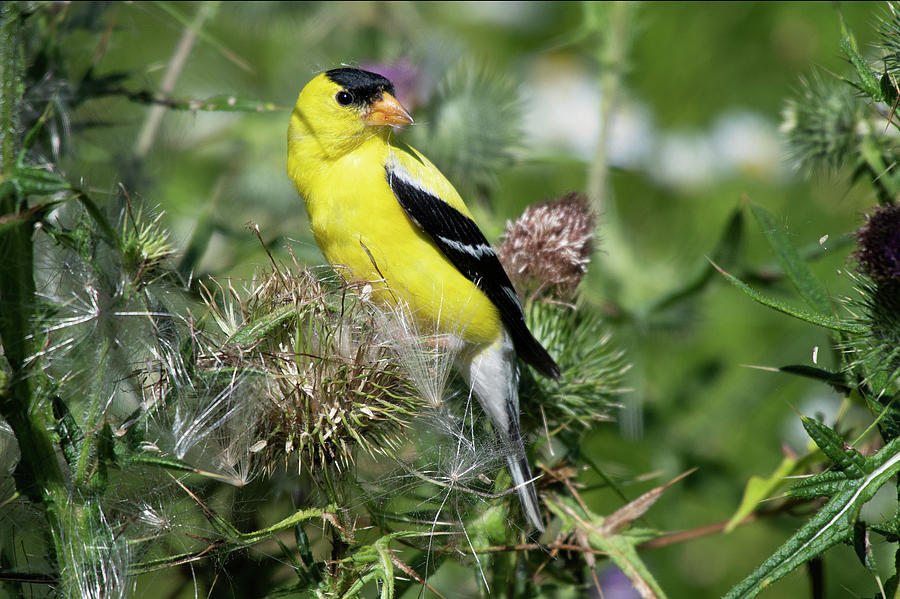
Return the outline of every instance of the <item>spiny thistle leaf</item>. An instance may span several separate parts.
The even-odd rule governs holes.
[[[841,48],[846,56],[856,70],[858,82],[846,81],[867,95],[873,100],[877,102],[883,101],[884,97],[879,79],[872,70],[868,63],[859,53],[857,42],[851,31],[847,27],[845,21],[841,18],[841,29],[842,37],[840,43]]]
[[[836,468],[845,472],[847,476],[857,478],[863,475],[866,461],[865,457],[855,450],[846,446],[842,437],[831,428],[812,418],[801,416],[802,425],[813,440],[826,456],[834,462]]]
[[[801,308],[790,306],[780,301],[764,295],[740,280],[713,264],[716,269],[733,285],[742,291],[752,299],[763,305],[767,306],[793,317],[822,327],[842,332],[859,333],[864,331],[864,327],[857,323],[838,319],[837,317],[807,311]]]
[[[809,307],[818,312],[827,315],[831,315],[831,306],[825,289],[809,269],[797,250],[769,211],[759,205],[751,203],[750,208],[760,228],[766,237],[772,250],[785,273],[794,285]]]
[[[827,486],[819,487],[821,491],[835,491],[830,500],[802,527],[783,545],[777,550],[754,572],[730,590],[725,599],[749,599],[756,596],[762,590],[794,569],[838,543],[852,541],[859,512],[863,505],[872,498],[883,485],[900,471],[900,440],[894,439],[871,458],[864,458],[864,464],[858,476],[846,471],[840,474],[844,477],[842,484],[834,475],[830,475]]]

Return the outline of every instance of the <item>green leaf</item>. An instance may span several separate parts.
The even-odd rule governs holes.
[[[297,554],[302,562],[302,566],[307,575],[313,580],[320,583],[322,579],[322,572],[314,560],[310,542],[302,523],[297,523],[294,527]]]
[[[751,210],[783,270],[786,275],[792,282],[808,305],[818,312],[828,315],[832,313],[831,306],[826,291],[808,268],[795,247],[790,242],[784,231],[776,223],[771,213],[761,206],[751,203]]]
[[[859,154],[868,170],[866,174],[878,190],[880,203],[889,205],[898,191],[898,186],[895,178],[896,174],[894,158],[886,158],[881,147],[871,134],[864,134],[859,144]]]
[[[779,368],[778,370],[785,373],[792,374],[820,381],[828,384],[835,388],[847,393],[849,390],[846,374],[839,372],[834,372],[805,365],[788,365]]]
[[[746,486],[742,500],[737,510],[730,519],[725,529],[726,533],[731,532],[749,515],[754,511],[760,502],[772,496],[775,491],[786,484],[786,479],[794,470],[798,462],[796,458],[786,456],[772,474],[767,477],[751,476]]]
[[[754,597],[762,590],[804,563],[838,543],[853,541],[854,529],[861,508],[880,488],[900,471],[900,440],[893,440],[874,456],[866,459],[865,470],[867,474],[858,478],[847,478],[836,494],[803,526],[750,575],[729,591],[724,599],[748,599]]]
[[[723,270],[713,262],[713,266],[735,286],[757,302],[798,319],[826,328],[844,332],[861,334],[866,332],[866,326],[859,324],[843,322],[832,316],[818,313],[812,313],[802,309],[789,306],[777,300],[765,296],[727,272]]]
[[[54,418],[56,421],[56,432],[59,440],[59,444],[63,457],[70,466],[75,463],[80,448],[80,444],[83,437],[83,433],[77,422],[71,413],[66,404],[59,395],[54,395],[51,400],[51,404]]]
[[[106,238],[108,242],[117,248],[122,249],[122,240],[115,228],[110,223],[98,206],[87,194],[80,190],[76,192],[75,197],[82,205]]]
[[[846,472],[848,476],[855,478],[863,476],[867,458],[852,448],[847,448],[843,438],[832,429],[814,419],[801,416],[801,421],[808,434],[827,457],[832,460],[838,469]]]
[[[844,53],[856,70],[857,75],[859,79],[859,83],[854,85],[873,100],[877,102],[881,102],[886,100],[880,83],[877,77],[869,65],[859,53],[857,43],[852,33],[850,32],[842,17],[841,22],[842,37],[840,43],[841,48]]]
[[[32,149],[37,139],[38,133],[42,130],[52,111],[54,100],[48,103],[43,112],[32,128],[29,130],[24,139],[18,157],[18,164],[24,164],[27,153]]]
[[[47,195],[71,189],[70,184],[63,178],[59,175],[43,169],[25,166],[16,168],[13,174],[15,183],[24,195]]]
[[[846,483],[848,476],[846,472],[834,471],[827,471],[799,480],[788,492],[788,496],[804,499],[811,499],[819,497],[830,497],[840,492]]]

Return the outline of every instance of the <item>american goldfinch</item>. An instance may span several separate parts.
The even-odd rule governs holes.
[[[518,369],[517,356],[546,376],[559,378],[560,368],[527,328],[523,308],[504,269],[456,190],[433,164],[418,151],[392,138],[392,126],[413,123],[412,117],[395,98],[393,84],[383,76],[355,68],[338,68],[318,75],[302,89],[292,113],[288,133],[288,173],[305,202],[311,228],[320,249],[331,264],[344,266],[352,279],[370,282],[375,299],[388,305],[406,307],[421,329],[451,336],[463,347],[454,363],[483,407],[506,450],[509,468],[528,522],[543,531],[538,501],[519,426]]]

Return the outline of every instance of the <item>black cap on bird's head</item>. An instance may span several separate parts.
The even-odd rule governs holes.
[[[413,119],[393,95],[394,87],[390,80],[378,74],[354,68],[345,67],[330,70],[325,72],[326,77],[342,88],[335,96],[335,101],[342,106],[351,106],[364,111],[364,122],[371,126],[412,124]]]

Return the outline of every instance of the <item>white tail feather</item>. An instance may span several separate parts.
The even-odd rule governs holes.
[[[524,512],[528,520],[541,533],[545,528],[540,516],[539,503],[519,426],[518,369],[514,347],[509,334],[504,330],[501,338],[492,344],[474,347],[462,353],[457,360],[457,366],[492,423],[495,431],[508,452],[507,459],[511,475]]]

